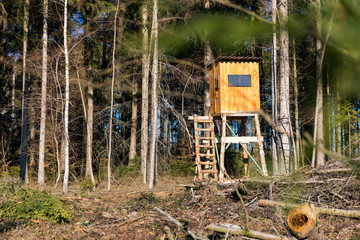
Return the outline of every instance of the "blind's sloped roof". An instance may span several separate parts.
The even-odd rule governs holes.
[[[253,57],[235,56],[221,56],[217,58],[211,63],[205,67],[209,68],[218,64],[216,63],[223,62],[245,62],[243,61],[252,62],[260,62],[262,59],[262,57]]]

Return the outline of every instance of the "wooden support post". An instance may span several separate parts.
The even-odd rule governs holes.
[[[224,178],[224,174],[223,171],[227,171],[225,169],[224,161],[225,163],[225,147],[226,129],[226,114],[222,114],[221,116],[222,122],[221,138],[220,157],[220,165],[219,178],[219,182],[223,182]]]
[[[263,173],[266,176],[268,176],[268,173],[266,165],[264,149],[263,148],[263,140],[262,140],[260,127],[259,116],[257,113],[255,116],[255,122],[257,135],[259,147],[260,156],[261,162]]]
[[[197,115],[194,115],[194,126],[195,144],[195,154],[197,166],[197,169],[198,179],[201,181],[203,177],[202,174],[200,162],[200,150],[198,146],[199,144],[199,139],[198,126]]]
[[[245,177],[249,177],[250,176],[249,173],[248,169],[249,157],[246,151],[245,152],[245,148],[243,151],[243,155],[244,169],[244,175]],[[243,146],[247,149],[248,149],[248,145],[247,143],[243,143]]]

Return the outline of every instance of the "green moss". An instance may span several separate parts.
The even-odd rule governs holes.
[[[0,186],[0,219],[13,220],[27,220],[31,219],[56,223],[68,222],[71,218],[71,213],[68,206],[65,206],[64,202],[45,191],[41,191],[36,189],[30,189],[22,187],[20,183],[18,184],[12,183]]]

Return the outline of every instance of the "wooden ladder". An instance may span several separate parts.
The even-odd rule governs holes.
[[[215,151],[214,125],[211,115],[206,120],[204,117],[198,118],[198,116],[194,114],[194,125],[195,145],[195,149],[197,168],[197,172],[199,180],[201,180],[206,177],[210,177],[217,181],[218,181],[218,172]]]

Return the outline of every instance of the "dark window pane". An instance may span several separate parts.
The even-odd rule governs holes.
[[[251,75],[228,75],[228,87],[251,87]]]
[[[218,74],[217,76],[216,74],[215,81],[215,90],[218,90],[219,88]]]

